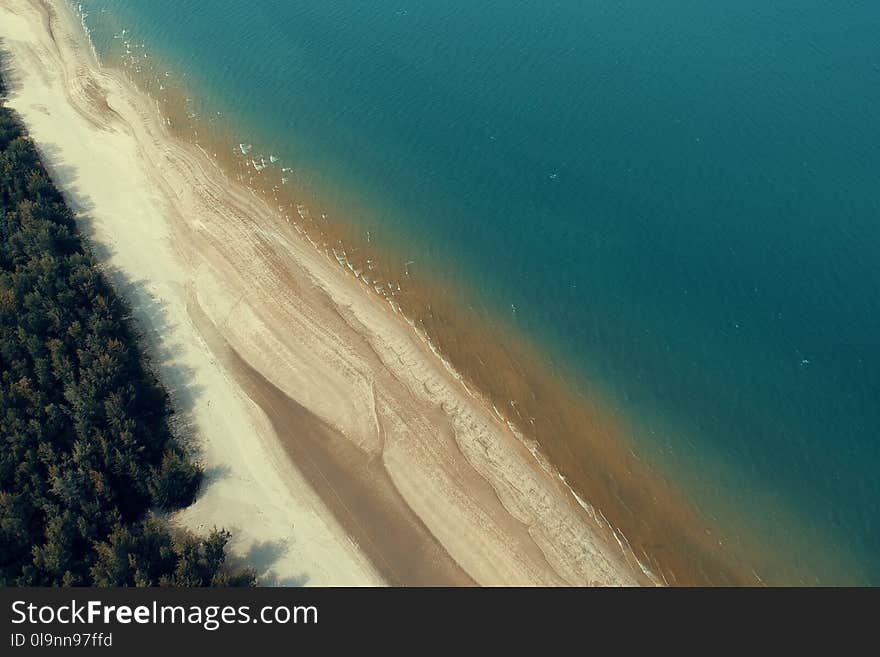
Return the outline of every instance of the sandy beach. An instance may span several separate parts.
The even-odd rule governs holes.
[[[649,583],[620,548],[612,543],[559,478],[485,402],[473,395],[398,313],[300,235],[262,200],[224,175],[203,151],[172,136],[152,101],[122,75],[99,66],[74,15],[63,2],[0,0],[0,42],[12,88],[7,104],[21,116],[118,290],[129,300],[161,376],[188,424],[208,477],[198,501],[172,520],[198,532],[220,525],[232,531],[231,553],[256,567],[263,583],[285,585],[621,585]]]

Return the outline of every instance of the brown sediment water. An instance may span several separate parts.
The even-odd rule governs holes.
[[[277,210],[279,227],[301,235],[363,282],[365,293],[380,294],[415,326],[462,377],[470,390],[486,399],[540,451],[581,499],[586,500],[606,539],[638,559],[641,565],[668,584],[754,584],[759,582],[743,555],[731,549],[720,550],[707,521],[683,494],[640,459],[624,422],[601,397],[584,391],[561,372],[549,369],[547,356],[525,336],[498,319],[477,315],[468,309],[467,291],[449,289],[444,280],[413,272],[389,249],[364,239],[355,224],[335,214],[325,220],[321,209],[328,207],[314,190],[305,189],[291,176],[290,184],[282,185],[277,167],[258,170],[232,139],[233,129],[221,119],[194,117],[187,99],[191,91],[163,80],[159,72],[144,64],[124,67],[139,86],[157,99],[157,109],[166,117],[173,132],[203,148],[232,180],[245,184]],[[398,555],[385,571],[391,581],[456,581],[468,584],[467,576],[446,560],[442,548],[421,535],[418,522],[385,498],[381,500],[360,496],[361,484],[351,471],[375,478],[367,463],[346,471],[346,455],[336,450],[331,429],[302,416],[306,412],[231,352],[230,356],[254,398],[272,420],[292,458],[312,477],[329,469],[350,482],[344,499],[360,506],[359,513],[376,521],[371,529],[351,528],[368,552],[377,532],[413,534],[428,541],[423,561],[413,561],[412,555]],[[285,435],[283,424],[292,420],[314,428],[295,437]],[[345,503],[328,503],[345,525]],[[122,59],[107,63],[118,66],[125,63]],[[423,570],[426,562],[438,570]]]

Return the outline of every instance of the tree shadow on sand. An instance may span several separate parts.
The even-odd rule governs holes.
[[[287,577],[279,577],[274,567],[280,560],[286,556],[289,550],[289,540],[279,539],[272,541],[260,541],[253,543],[243,558],[243,563],[256,570],[258,585],[272,587],[302,587],[308,582],[308,576],[304,574]]]
[[[2,39],[0,39],[0,77],[2,77],[2,87],[0,87],[0,96],[11,96],[18,92],[22,87],[20,78],[16,71],[7,64],[11,60],[11,56]],[[3,92],[3,87],[5,87],[5,95]]]

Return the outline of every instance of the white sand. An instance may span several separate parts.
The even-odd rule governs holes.
[[[448,582],[489,585],[538,584],[627,584],[639,581],[616,546],[608,545],[556,474],[539,464],[515,434],[482,401],[472,396],[402,318],[339,266],[302,239],[250,192],[231,183],[200,150],[169,136],[152,102],[119,74],[98,67],[75,18],[62,2],[0,0],[0,35],[14,86],[8,104],[20,114],[122,294],[132,303],[165,381],[180,408],[190,414],[209,478],[200,499],[174,519],[197,531],[220,525],[233,531],[232,553],[253,562],[268,583],[322,585]],[[400,536],[411,559],[400,559]],[[361,476],[367,488],[352,489]]]

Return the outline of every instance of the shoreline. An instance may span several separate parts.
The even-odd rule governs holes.
[[[107,266],[134,282],[121,291],[129,299],[155,353],[161,375],[179,395],[203,442],[203,459],[212,479],[195,505],[178,516],[177,521],[194,529],[215,523],[233,529],[232,553],[255,562],[261,556],[263,578],[280,583],[351,584],[403,583],[554,584],[632,584],[646,581],[606,539],[556,475],[541,465],[523,442],[487,404],[480,401],[400,316],[291,229],[279,224],[277,214],[246,190],[229,181],[200,149],[171,137],[144,94],[96,64],[66,4],[51,16],[37,0],[14,0],[1,5],[3,47],[11,53],[14,86],[8,104],[23,117],[58,183],[82,214],[81,223]],[[331,431],[335,441],[308,477],[303,462],[288,457],[293,432],[284,428],[295,421],[297,434]],[[338,485],[353,472],[363,477],[363,489],[345,491]],[[371,531],[377,518],[393,519],[392,533]],[[354,507],[365,491],[372,495],[369,510]]]
[[[173,135],[199,149],[227,175],[277,210],[276,222],[290,239],[304,239],[366,292],[390,304],[461,383],[523,442],[540,465],[557,477],[613,551],[621,551],[630,567],[652,580],[669,584],[763,584],[753,565],[764,563],[765,552],[749,534],[749,544],[730,545],[747,537],[736,535],[719,551],[719,538],[725,528],[707,520],[682,490],[640,458],[628,419],[617,413],[605,391],[559,362],[548,368],[548,354],[500,318],[475,315],[470,303],[480,301],[465,289],[451,289],[440,275],[410,277],[406,262],[387,244],[364,238],[353,222],[322,204],[326,197],[295,182],[280,185],[276,168],[254,171],[249,163],[260,148],[250,145],[247,155],[238,145],[244,139],[235,126],[207,111],[204,120],[189,110],[199,91],[182,84],[167,89],[169,68],[172,81],[179,78],[171,60],[125,49],[104,63],[151,97]],[[325,209],[333,215],[332,220],[318,221]],[[399,281],[396,292],[383,283]]]

